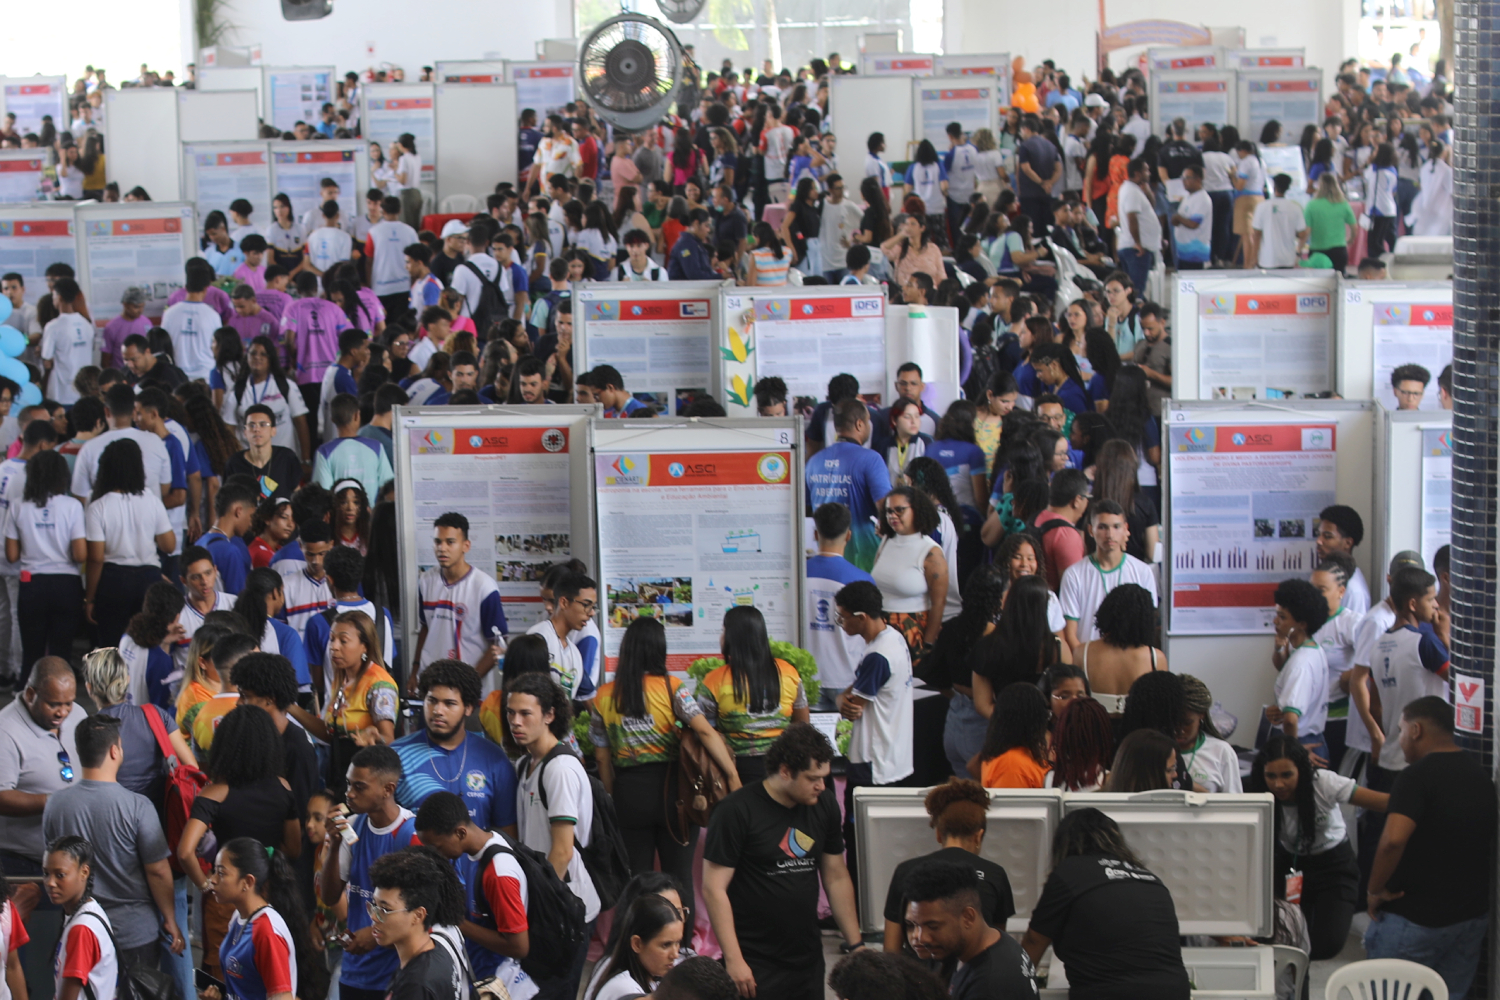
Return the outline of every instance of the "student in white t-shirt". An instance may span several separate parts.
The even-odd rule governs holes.
[[[885,622],[881,592],[874,582],[856,581],[843,586],[835,596],[838,622],[844,633],[864,640],[852,683],[836,698],[840,712],[856,715],[849,750],[850,770],[849,785],[891,785],[910,775],[914,769],[910,736],[913,716],[913,681],[909,648],[903,634]]]
[[[572,700],[589,701],[595,693],[598,679],[594,671],[587,667],[577,641],[592,618],[597,605],[597,584],[581,571],[564,574],[554,581],[551,590],[552,615],[527,630],[528,634],[540,635],[547,643],[551,674]]]
[[[210,265],[190,261],[186,268],[185,279],[186,298],[168,307],[162,317],[161,326],[170,335],[176,364],[189,378],[207,381],[215,366],[212,348],[214,334],[224,323],[219,313],[205,301],[207,291],[216,275]]]
[[[1397,615],[1393,626],[1377,639],[1372,654],[1373,676],[1381,696],[1382,717],[1378,734],[1372,731],[1372,738],[1381,738],[1377,761],[1384,772],[1400,771],[1408,766],[1399,742],[1399,727],[1402,709],[1420,697],[1435,696],[1451,701],[1448,678],[1450,664],[1449,649],[1433,627],[1437,615],[1436,578],[1422,569],[1406,566],[1395,573],[1391,582],[1391,601]]]
[[[623,241],[628,255],[627,262],[617,265],[611,273],[611,280],[618,282],[664,282],[668,280],[665,267],[656,264],[649,256],[651,245],[650,235],[642,230],[634,229],[625,234]]]
[[[1364,616],[1341,605],[1353,569],[1353,560],[1343,554],[1333,554],[1320,562],[1310,577],[1310,582],[1323,594],[1330,617],[1312,638],[1323,650],[1328,669],[1328,714],[1325,732],[1331,755],[1330,761],[1337,768],[1343,755],[1352,716],[1358,718],[1350,705],[1349,692],[1350,673],[1354,666],[1360,628]]]
[[[1211,793],[1242,793],[1242,786],[1238,756],[1232,745],[1220,737],[1211,719],[1212,695],[1203,681],[1191,675],[1181,675],[1184,694],[1185,721],[1178,733],[1177,742],[1183,766],[1191,776],[1194,784]]]
[[[72,404],[81,397],[73,384],[74,378],[82,367],[92,364],[95,335],[92,323],[77,310],[82,301],[82,291],[74,279],[65,277],[55,280],[52,295],[60,315],[48,322],[43,332],[40,352],[47,375],[48,397],[64,404]]]
[[[50,842],[44,861],[44,869],[53,903],[60,906],[66,919],[53,958],[54,996],[109,998],[115,997],[119,964],[111,923],[103,907],[93,895],[94,849],[88,841],[78,836],[61,836]]]
[[[1255,255],[1258,266],[1264,269],[1282,269],[1296,266],[1309,231],[1301,206],[1285,197],[1292,184],[1291,176],[1281,172],[1272,179],[1274,196],[1256,206],[1251,222]]]
[[[1335,553],[1341,553],[1353,560],[1353,550],[1361,543],[1363,535],[1363,522],[1359,513],[1347,505],[1335,504],[1321,510],[1315,525],[1314,543],[1318,559],[1322,560]],[[1371,608],[1371,593],[1363,573],[1356,565],[1347,583],[1341,606],[1362,615]],[[1419,556],[1417,566],[1421,565]]]
[[[307,263],[319,277],[338,263],[352,259],[353,247],[352,237],[340,226],[340,211],[337,201],[329,200],[321,205],[319,227],[311,231],[306,242]]]
[[[1276,652],[1284,660],[1274,687],[1274,700],[1265,710],[1266,720],[1297,741],[1326,763],[1328,750],[1323,734],[1327,716],[1328,686],[1328,667],[1322,648],[1312,638],[1328,619],[1327,599],[1311,582],[1290,578],[1277,586],[1274,599],[1276,606],[1275,618]]]
[[[71,478],[65,457],[49,448],[37,452],[27,463],[23,489],[10,503],[5,517],[6,560],[12,564],[19,563],[21,578],[17,608],[23,648],[21,662],[29,666],[48,653],[67,658],[82,620],[83,583],[80,568],[86,558],[83,504],[68,494]]]
[[[1125,552],[1129,532],[1124,513],[1119,504],[1109,499],[1094,503],[1090,516],[1090,534],[1095,539],[1096,551],[1068,568],[1060,580],[1059,597],[1065,621],[1065,637],[1075,657],[1081,645],[1098,637],[1095,615],[1104,597],[1122,583],[1134,583],[1146,589],[1155,605],[1157,598],[1154,574],[1150,566]]]
[[[415,229],[401,221],[402,202],[399,197],[387,196],[381,202],[382,220],[371,226],[364,247],[368,284],[386,307],[388,315],[394,310],[398,313],[405,308],[405,300],[410,296],[411,280],[407,272],[405,248],[419,241]]]

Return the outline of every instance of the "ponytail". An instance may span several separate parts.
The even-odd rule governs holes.
[[[221,848],[242,875],[254,879],[256,892],[281,916],[293,938],[300,980],[307,974],[302,970],[311,970],[318,959],[308,935],[308,921],[304,915],[300,892],[292,866],[283,851],[267,847],[255,838],[241,837],[230,841]]]

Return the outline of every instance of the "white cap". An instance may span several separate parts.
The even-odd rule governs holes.
[[[1107,107],[1108,103],[1102,95],[1095,93],[1090,93],[1084,100],[1084,107]]]
[[[450,236],[459,235],[467,235],[469,227],[461,221],[457,219],[450,219],[444,226],[441,233],[441,237],[445,239]]]

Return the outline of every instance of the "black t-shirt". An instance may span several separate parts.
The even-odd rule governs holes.
[[[860,227],[861,231],[867,231],[877,238],[881,237],[880,214],[877,210],[870,208],[864,211],[861,218]],[[872,255],[880,252],[880,247],[876,245],[871,247]],[[884,234],[887,239],[892,235],[888,229]]]
[[[1488,914],[1488,861],[1496,833],[1496,789],[1476,755],[1462,751],[1431,753],[1399,772],[1392,790],[1388,812],[1408,817],[1416,824],[1387,887],[1406,895],[1383,905],[1383,909],[1426,927],[1442,927]]]
[[[714,810],[709,823],[704,859],[736,870],[728,889],[741,951],[752,968],[758,964],[783,969],[809,969],[821,967],[824,958],[816,911],[820,885],[818,865],[822,853],[841,855],[844,850],[840,811],[831,782],[813,806],[784,807],[771,798],[761,781],[733,793]]]
[[[194,801],[190,816],[203,822],[212,830],[219,844],[242,837],[251,837],[270,847],[282,847],[284,837],[285,821],[299,819],[299,813],[290,790],[283,785],[280,778],[262,778],[244,785],[230,787],[223,802],[219,803],[200,795]]]
[[[1186,167],[1192,165],[1202,168],[1203,164],[1202,153],[1194,146],[1184,140],[1173,139],[1163,144],[1158,151],[1157,156],[1159,166],[1165,169],[1169,179],[1179,179]]]
[[[931,854],[901,862],[894,871],[884,909],[884,919],[904,925],[904,888],[906,880],[918,866],[935,861],[949,862],[973,867],[980,880],[981,911],[988,925],[1003,931],[1006,922],[1015,912],[1013,896],[1007,873],[1000,865],[962,849],[954,847],[941,849]]]
[[[1043,663],[1024,664],[998,629],[976,642],[968,659],[969,670],[989,680],[995,692],[1012,683],[1034,683],[1045,669],[1059,660],[1059,649],[1055,638],[1049,633],[1048,640],[1042,648]]]
[[[1032,965],[1018,943],[1003,932],[998,941],[969,962],[960,964],[952,978],[950,991],[952,1000],[1029,1000],[1038,996]]]
[[[1149,564],[1154,558],[1154,554],[1148,554],[1146,550],[1147,532],[1149,528],[1158,524],[1160,520],[1156,505],[1149,495],[1142,489],[1138,488],[1135,494],[1134,503],[1126,518],[1129,531],[1126,547],[1126,553]]]
[[[282,736],[284,759],[283,775],[290,785],[294,803],[297,809],[299,820],[305,822],[307,803],[313,793],[322,787],[319,775],[319,765],[316,751],[305,731],[293,722],[289,722]]]
[[[395,974],[386,1000],[461,1000],[467,993],[464,973],[456,965],[446,948],[434,940],[432,948],[414,957]]]
[[[224,478],[241,473],[250,475],[259,485],[262,500],[273,498],[290,498],[301,482],[302,464],[296,452],[282,446],[272,446],[272,455],[264,467],[255,466],[248,460],[248,450],[237,452],[229,458],[225,465]]]
[[[1031,917],[1030,928],[1053,942],[1054,950],[1066,965],[1071,1000],[1137,1000],[1143,996],[1157,1000],[1187,1000],[1191,989],[1182,961],[1178,922],[1170,892],[1153,873],[1098,854],[1065,858],[1051,873]]]

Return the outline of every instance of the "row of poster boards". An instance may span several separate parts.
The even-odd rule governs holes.
[[[997,137],[1004,108],[1008,105],[1007,91],[997,78],[984,76],[869,76],[847,75],[830,77],[830,114],[836,116],[842,136],[865,136],[877,132],[884,134],[888,160],[909,160],[915,153],[915,144],[926,138],[941,152],[948,150],[947,124],[958,121],[968,135],[984,127]],[[837,154],[839,170],[846,176],[863,176],[865,149],[863,142],[844,143]]]
[[[321,180],[330,178],[339,184],[339,206],[347,219],[364,213],[364,194],[370,186],[370,159],[366,140],[298,142],[256,141],[184,143],[182,147],[184,199],[196,207],[200,220],[216,209],[228,215],[229,205],[237,199],[245,199],[255,208],[250,221],[263,227],[273,222],[272,197],[284,192],[291,200],[293,217],[300,220],[306,212],[321,207]]]
[[[999,99],[1002,106],[1008,106],[1012,95],[1012,56],[1008,53],[975,53],[944,55],[935,54],[870,53],[862,56],[860,76],[944,77],[987,77],[993,79],[1000,94]]]
[[[804,554],[802,540],[804,501],[801,423],[797,418],[605,420],[599,406],[399,407],[395,412],[395,456],[405,649],[415,648],[419,574],[433,568],[432,524],[440,514],[457,510],[470,520],[468,561],[496,578],[511,635],[543,619],[539,582],[552,565],[576,557],[585,562],[597,582],[605,669],[612,671],[626,627],[638,617],[656,617],[665,626],[669,670],[684,675],[693,659],[718,655],[723,616],[730,607],[751,605],[763,611],[770,637],[805,646],[803,606]]]
[[[1323,119],[1323,72],[1315,67],[1290,67],[1261,69],[1209,68],[1157,70],[1150,75],[1150,115],[1154,133],[1162,136],[1173,119],[1184,118],[1191,132],[1205,122],[1220,127],[1233,124],[1243,137],[1257,142],[1265,125],[1272,119],[1280,123],[1283,143],[1294,143],[1306,124],[1320,124]]]

